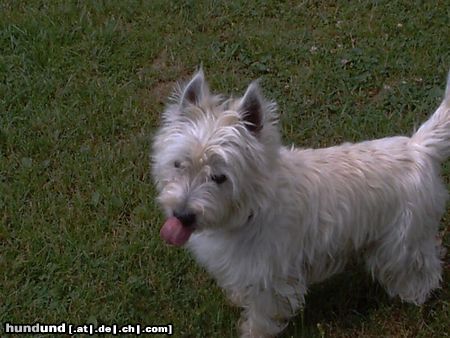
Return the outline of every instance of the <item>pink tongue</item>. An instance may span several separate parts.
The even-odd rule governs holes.
[[[181,246],[185,244],[188,240],[193,231],[193,227],[184,227],[180,220],[175,217],[170,217],[164,224],[160,231],[160,236],[169,244],[177,246]]]

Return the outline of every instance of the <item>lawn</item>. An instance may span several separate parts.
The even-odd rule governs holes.
[[[173,323],[175,337],[235,337],[239,310],[229,305],[222,292],[185,250],[166,247],[158,236],[163,217],[155,202],[155,193],[149,173],[150,143],[168,95],[178,80],[186,80],[202,64],[213,91],[241,95],[250,81],[260,77],[265,96],[278,101],[283,142],[306,147],[318,147],[397,134],[410,134],[440,103],[450,62],[450,5],[448,1],[228,1],[0,1],[0,323],[23,323],[166,324]],[[443,287],[421,308],[392,299],[355,263],[342,274],[310,289],[305,308],[290,324],[283,337],[442,337],[450,335],[450,261],[446,256]],[[445,245],[450,248],[450,212],[441,221]],[[447,161],[443,174],[449,183],[450,167]]]

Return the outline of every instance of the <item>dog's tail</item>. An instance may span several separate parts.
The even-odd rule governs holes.
[[[441,104],[433,115],[423,124],[420,127],[417,131],[411,138],[411,142],[421,148],[421,150],[437,160],[442,161],[450,157],[450,71],[447,78],[447,82],[444,99]]]

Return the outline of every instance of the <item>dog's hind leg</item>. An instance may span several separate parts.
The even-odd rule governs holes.
[[[442,267],[442,263],[440,259],[440,243],[437,239],[437,224],[427,224],[426,226],[414,224],[414,218],[407,226],[409,229],[409,233],[400,231],[395,227],[381,239],[371,249],[366,252],[366,263],[373,276],[383,285],[388,293],[391,297],[398,296],[404,301],[410,302],[418,305],[424,303],[432,290],[438,288],[441,281]],[[425,231],[418,233],[413,231],[413,227],[419,227]]]

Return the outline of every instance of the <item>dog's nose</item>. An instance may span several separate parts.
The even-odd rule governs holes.
[[[183,225],[188,227],[193,225],[195,223],[196,217],[194,213],[184,212],[178,212],[174,211],[174,216],[180,220]]]

